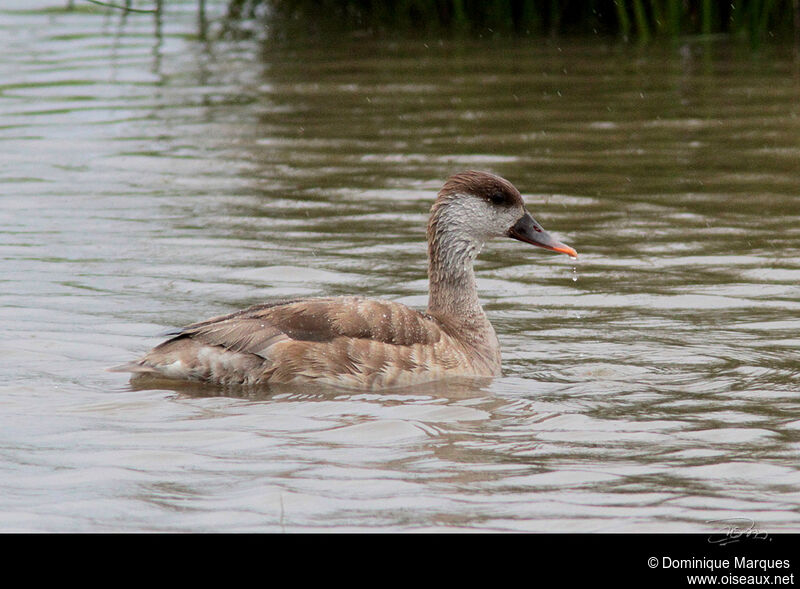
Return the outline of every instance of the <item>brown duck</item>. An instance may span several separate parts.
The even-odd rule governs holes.
[[[395,302],[353,296],[299,299],[256,305],[245,310],[199,322],[170,333],[173,337],[153,349],[140,360],[112,369],[165,378],[224,384],[298,384],[318,382],[358,389],[376,389],[408,385],[452,377],[491,377],[501,374],[501,357],[498,339],[479,302],[472,264],[487,239],[505,236],[575,257],[576,251],[550,237],[526,210],[520,192],[507,180],[485,172],[466,171],[448,178],[432,207],[427,232],[430,291],[428,307],[424,313]]]

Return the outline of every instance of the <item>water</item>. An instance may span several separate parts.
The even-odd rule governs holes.
[[[629,532],[722,531],[717,519],[749,518],[764,532],[800,531],[800,200],[800,66],[787,49],[766,47],[759,55],[722,43],[640,48],[590,41],[377,42],[361,39],[276,45],[250,40],[217,40],[224,3],[209,3],[206,37],[193,2],[170,2],[160,20],[149,14],[127,15],[78,2],[71,13],[57,0],[13,0],[0,8],[0,317],[0,528],[4,531],[552,531]],[[448,174],[467,168],[490,169],[521,188],[537,221],[581,254],[577,261],[508,240],[487,245],[476,266],[481,295],[503,345],[505,374],[486,386],[431,386],[389,393],[310,390],[235,394],[193,387],[139,389],[105,367],[131,360],[157,343],[165,329],[284,296],[364,294],[424,307],[426,300],[424,225],[433,196]]]

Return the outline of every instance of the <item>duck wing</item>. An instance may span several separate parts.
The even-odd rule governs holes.
[[[398,346],[429,345],[437,343],[442,337],[442,330],[431,317],[398,303],[357,297],[331,297],[325,298],[292,300],[259,305],[234,313],[214,318],[187,326],[171,334],[175,336],[156,349],[182,338],[190,338],[205,345],[220,346],[233,352],[248,353],[266,358],[270,348],[277,343],[289,340],[307,342],[331,342],[339,338],[353,338]]]

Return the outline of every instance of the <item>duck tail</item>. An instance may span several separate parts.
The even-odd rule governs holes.
[[[120,365],[106,368],[106,371],[111,372],[122,372],[152,374],[157,372],[155,369],[142,363],[139,361],[133,361]]]

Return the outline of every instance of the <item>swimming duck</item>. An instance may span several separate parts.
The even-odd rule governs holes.
[[[196,323],[169,333],[171,337],[138,360],[111,370],[225,385],[234,384],[257,385],[320,383],[359,389],[377,389],[408,385],[452,377],[491,377],[501,374],[501,355],[498,339],[479,302],[472,264],[488,239],[505,236],[577,258],[576,250],[552,238],[527,211],[519,191],[507,180],[486,172],[466,171],[448,178],[432,207],[427,228],[429,293],[428,309],[423,313],[396,302],[352,296],[298,299],[261,304],[237,312]]]

